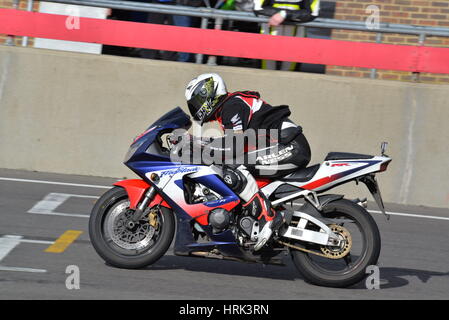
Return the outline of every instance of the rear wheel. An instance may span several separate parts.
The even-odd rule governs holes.
[[[323,208],[324,216],[333,220],[333,224],[329,226],[334,233],[338,235],[341,241],[339,246],[330,246],[306,245],[305,249],[319,253],[319,256],[312,253],[293,249],[291,251],[292,257],[295,264],[300,273],[304,276],[305,280],[316,285],[332,287],[347,287],[356,284],[366,277],[366,268],[377,263],[381,247],[381,243],[379,231],[377,225],[374,220],[365,209],[351,201],[345,199],[341,199],[330,203]]]
[[[91,241],[96,251],[105,261],[114,266],[122,268],[141,268],[157,261],[168,249],[174,236],[175,226],[175,222],[172,211],[164,207],[152,209],[142,220],[135,223],[130,219],[135,210],[129,210],[129,200],[126,191],[122,188],[118,187],[114,187],[103,195],[97,202],[92,211],[89,222],[89,232]]]

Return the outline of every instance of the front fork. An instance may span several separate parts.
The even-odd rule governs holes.
[[[140,204],[136,207],[136,210],[132,216],[131,219],[134,223],[136,223],[143,218],[144,212],[148,205],[154,197],[156,193],[155,187],[151,186],[146,192],[144,195],[143,199]]]
[[[131,179],[129,180],[125,180],[114,183],[115,186],[121,187],[125,189],[128,195],[130,202],[130,209],[136,209],[131,219],[132,223],[137,223],[143,216],[145,210],[154,198],[156,194],[156,189],[145,181],[138,179]]]

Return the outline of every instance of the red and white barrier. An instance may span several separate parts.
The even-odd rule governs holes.
[[[411,46],[356,42],[266,35],[218,30],[209,30],[123,21],[94,19],[90,18],[79,18],[78,28],[69,28],[72,17],[62,15],[48,14],[10,9],[0,9],[0,33],[14,35],[96,43],[121,46],[164,50],[246,58],[300,62],[330,65],[347,66],[416,72],[442,73],[449,74],[449,48],[441,48],[421,46]]]

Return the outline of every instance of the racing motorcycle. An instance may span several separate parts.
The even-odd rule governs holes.
[[[156,262],[166,253],[175,237],[174,254],[181,256],[198,257],[258,263],[284,265],[283,258],[290,254],[296,267],[306,281],[317,285],[335,287],[346,287],[356,284],[366,276],[366,268],[377,263],[381,248],[380,234],[375,221],[366,209],[366,199],[345,199],[343,195],[323,194],[327,190],[350,181],[361,182],[367,186],[381,211],[386,215],[384,206],[375,175],[386,170],[392,159],[384,154],[386,143],[382,143],[382,156],[348,153],[330,152],[322,162],[275,179],[257,178],[257,185],[271,202],[273,208],[284,217],[283,224],[262,249],[255,251],[254,247],[260,231],[259,222],[243,205],[242,200],[224,183],[222,167],[215,165],[196,165],[173,162],[169,156],[175,147],[170,138],[174,130],[190,128],[192,123],[189,116],[178,107],[164,115],[133,141],[123,163],[141,178],[120,181],[98,199],[92,210],[89,222],[90,239],[97,253],[109,264],[121,268],[141,268]]]

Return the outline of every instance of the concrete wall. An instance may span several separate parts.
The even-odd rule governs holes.
[[[259,90],[265,100],[273,104],[289,104],[292,108],[294,121],[302,125],[312,147],[312,163],[321,162],[329,151],[341,151],[380,154],[380,141],[389,141],[388,153],[394,159],[387,172],[378,176],[385,201],[390,202],[445,207],[449,207],[449,127],[447,123],[449,116],[449,86],[415,84],[343,78],[331,76],[225,67],[210,67],[202,65],[128,58],[57,52],[25,48],[0,47],[0,167],[63,173],[118,177],[133,177],[132,173],[122,164],[123,157],[133,137],[140,133],[158,117],[174,106],[185,106],[183,95],[186,83],[197,74],[211,71],[220,73],[227,82],[230,90],[248,89]],[[367,194],[363,186],[357,188],[352,184],[335,191],[361,195]]]

